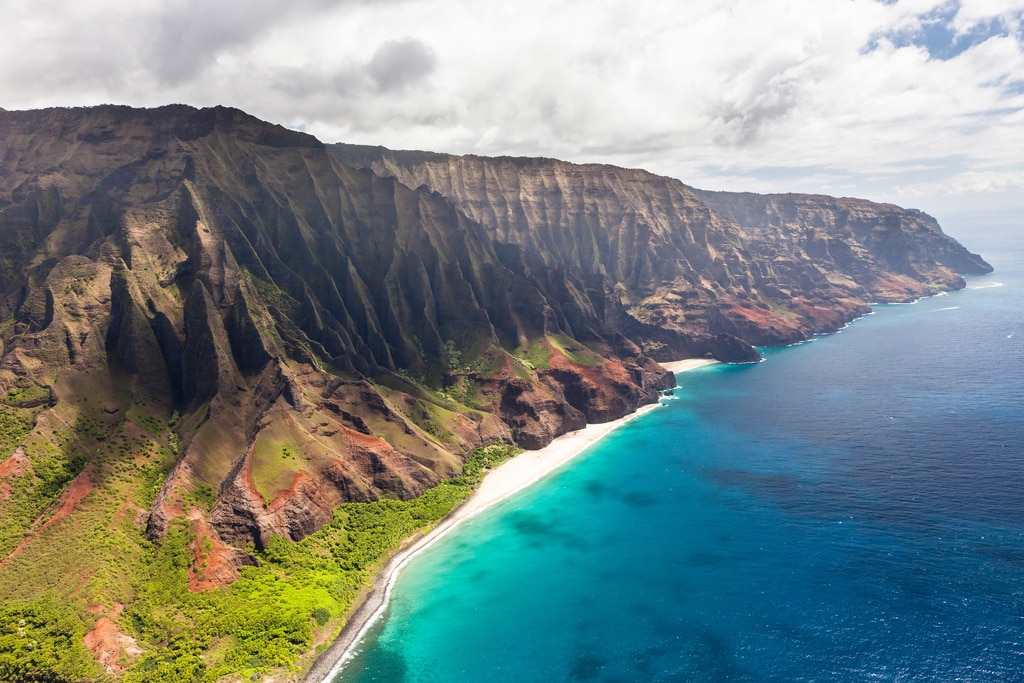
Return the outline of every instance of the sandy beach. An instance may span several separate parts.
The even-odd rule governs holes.
[[[394,585],[402,568],[415,556],[438,541],[458,525],[482,511],[526,488],[563,466],[602,438],[624,424],[660,406],[656,403],[640,407],[636,412],[611,422],[588,425],[583,429],[560,436],[542,450],[526,451],[488,472],[470,499],[424,535],[410,539],[383,568],[364,601],[349,618],[344,628],[328,649],[320,656],[303,679],[304,683],[328,683],[352,656],[355,647],[374,623],[384,614]],[[717,362],[703,359],[689,359],[680,361],[661,363],[666,369],[678,373]]]
[[[708,365],[715,364],[720,362],[712,359],[686,359],[681,361],[663,362],[659,364],[664,368],[675,373],[685,372],[690,370]]]

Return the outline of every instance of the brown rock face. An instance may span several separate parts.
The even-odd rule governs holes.
[[[562,268],[591,311],[606,319],[657,359],[710,354],[723,360],[748,360],[754,357],[748,345],[787,344],[836,329],[867,311],[868,302],[905,301],[965,285],[957,273],[985,273],[992,268],[943,233],[934,219],[918,211],[860,200],[804,195],[763,195],[705,192],[644,171],[592,164],[578,165],[548,159],[492,158],[395,151],[379,147],[332,145],[331,150],[346,162],[391,176],[412,187],[424,186],[449,198],[470,217],[480,222],[498,242],[518,245],[527,252],[525,258]]]
[[[559,396],[553,394],[543,386],[524,380],[514,380],[501,383],[500,404],[499,410],[502,417],[511,428],[513,437],[518,444],[528,449],[541,448],[559,435],[582,428],[586,425],[586,418],[581,412]]]
[[[435,194],[344,165],[313,138],[261,122],[237,111],[174,106],[145,111],[118,107],[0,113],[0,248],[0,311],[13,322],[3,328],[0,390],[25,390],[46,400],[77,404],[99,394],[109,397],[112,419],[143,412],[162,424],[178,413],[172,443],[180,452],[149,513],[149,533],[159,537],[173,517],[194,513],[197,492],[212,490],[217,499],[201,530],[213,547],[263,545],[271,534],[300,539],[323,525],[339,502],[413,496],[460,469],[461,460],[477,446],[497,439],[537,447],[591,419],[613,419],[650,400],[672,378],[634,348],[620,358],[614,336],[568,277],[512,244],[496,245],[484,228]],[[567,356],[558,370],[512,368],[514,353],[575,335],[601,350],[600,361],[645,368],[640,372],[575,374]],[[222,548],[199,587],[224,579],[246,557]],[[583,389],[589,393],[582,412],[571,404]]]
[[[963,285],[954,271],[986,268],[922,214],[853,200],[708,194],[644,172],[541,160],[462,158],[351,147],[327,148],[312,137],[257,120],[234,109],[173,106],[150,110],[108,107],[0,113],[0,392],[22,408],[35,407],[38,423],[70,427],[91,405],[104,426],[145,430],[176,456],[148,512],[148,533],[159,537],[175,517],[190,517],[196,539],[192,587],[198,590],[229,581],[250,558],[240,547],[263,547],[272,534],[299,540],[324,525],[339,502],[413,496],[456,472],[473,448],[495,440],[540,448],[562,433],[629,413],[675,382],[654,360],[708,355],[731,362],[758,358],[751,344],[784,343],[836,328],[865,310],[866,301],[909,298]],[[0,499],[8,495],[21,467],[14,457],[5,460]],[[100,441],[89,436],[79,446],[88,457]]]

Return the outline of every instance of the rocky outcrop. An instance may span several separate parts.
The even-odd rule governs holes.
[[[936,220],[923,212],[859,199],[797,194],[773,195],[696,191],[702,201],[717,212],[729,218],[746,229],[756,249],[788,239],[812,260],[820,270],[846,273],[871,296],[880,301],[901,301],[965,286],[959,274],[984,274],[993,270],[980,256],[971,253],[943,233]]]
[[[963,285],[955,271],[976,272],[988,266],[948,238],[923,214],[866,202],[800,196],[766,197],[704,193],[646,172],[534,159],[486,159],[334,146],[229,109],[172,106],[151,110],[109,107],[0,113],[0,395],[37,410],[40,423],[87,430],[75,448],[100,451],[89,420],[135,425],[177,456],[147,512],[148,535],[158,539],[177,517],[191,520],[196,545],[190,584],[199,590],[230,581],[251,558],[242,547],[264,547],[271,535],[300,539],[324,525],[340,502],[414,496],[455,473],[474,447],[497,440],[537,449],[563,433],[632,412],[675,382],[655,361],[707,356],[730,362],[757,360],[754,344],[786,343],[841,326],[875,300],[900,300]],[[99,481],[117,472],[98,456],[89,466]]]
[[[127,667],[125,663],[143,654],[143,650],[139,647],[135,639],[123,633],[116,623],[106,616],[100,616],[85,635],[83,644],[93,655],[99,665],[110,675],[117,675]]]

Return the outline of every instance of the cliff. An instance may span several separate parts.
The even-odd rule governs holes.
[[[499,441],[537,449],[565,432],[630,413],[675,381],[655,360],[711,356],[727,362],[757,360],[755,345],[788,343],[840,327],[875,301],[900,301],[964,286],[959,274],[990,270],[922,213],[853,199],[708,193],[647,172],[542,159],[491,159],[332,145],[227,108],[197,109],[176,105],[146,111],[114,106],[0,113],[0,575],[0,601],[30,599],[49,592],[75,597],[104,627],[85,639],[113,674],[133,640],[117,629],[124,604],[145,620],[145,606],[174,592],[146,593],[176,567],[188,574],[181,590],[204,591],[231,583],[283,538],[297,541],[337,521],[340,503],[413,498],[458,473],[474,448]],[[151,638],[166,625],[137,626]],[[192,627],[176,621],[169,629],[182,634]],[[187,551],[176,530],[189,529]]]
[[[299,540],[326,523],[339,502],[411,497],[460,470],[462,461],[475,447],[497,440],[538,448],[565,431],[628,414],[674,382],[671,375],[592,313],[571,282],[515,245],[496,245],[482,227],[437,195],[341,163],[314,138],[258,121],[239,111],[172,106],[148,111],[119,107],[3,113],[0,119],[4,153],[0,175],[0,306],[5,322],[0,379],[2,393],[46,395],[49,431],[28,438],[57,439],[94,453],[126,429],[143,428],[175,456],[147,513],[148,533],[159,538],[172,520],[211,503],[202,513],[216,542],[261,548],[276,534]],[[99,443],[84,439],[75,425],[94,424]]]
[[[862,200],[803,195],[758,195],[699,191],[676,180],[642,171],[595,164],[579,165],[550,159],[462,156],[337,144],[330,150],[348,163],[439,193],[486,228],[497,242],[515,244],[545,263],[565,268],[576,286],[589,293],[593,305],[657,359],[710,352],[720,359],[741,360],[754,355],[747,345],[791,344],[817,333],[833,331],[867,311],[867,303],[906,301],[965,285],[960,275],[990,272],[987,264],[943,233],[934,219],[921,212]]]

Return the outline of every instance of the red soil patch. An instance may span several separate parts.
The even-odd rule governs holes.
[[[95,487],[90,478],[93,467],[90,463],[75,479],[71,484],[58,498],[55,503],[50,506],[33,522],[29,533],[17,547],[0,562],[0,569],[12,558],[17,556],[34,539],[37,532],[56,523],[69,516],[74,509]],[[52,514],[46,522],[41,522],[52,510]]]
[[[131,658],[142,654],[142,650],[138,647],[135,639],[123,633],[112,620],[105,616],[98,619],[93,627],[84,637],[83,644],[93,655],[96,661],[110,674],[117,674],[125,669],[126,665],[122,663],[123,656]]]
[[[813,320],[820,325],[833,328],[839,327],[843,319],[842,313],[828,309],[801,302],[794,308],[798,313],[808,318]]]
[[[734,318],[739,318],[749,322],[759,328],[779,327],[796,329],[798,325],[793,319],[768,310],[757,307],[749,307],[736,302],[728,302],[727,307],[727,314]]]
[[[23,476],[28,470],[30,462],[22,447],[19,446],[10,456],[0,463],[0,479]],[[5,500],[10,497],[12,490],[10,484],[5,481],[0,481],[0,500]]]
[[[911,280],[897,275],[887,277],[879,277],[871,284],[871,289],[879,300],[884,302],[907,301],[923,296],[924,289],[922,285]]]
[[[195,592],[212,589],[229,585],[239,577],[238,568],[235,561],[236,551],[219,540],[211,530],[201,512],[193,509],[189,516],[192,522],[193,541],[190,547],[192,560],[189,570],[189,590]]]
[[[5,478],[15,476],[21,476],[27,472],[30,462],[22,447],[18,446],[10,456],[0,463],[0,478]]]
[[[365,434],[350,428],[344,425],[340,425],[342,434],[350,446],[354,446],[372,449],[388,448],[392,447],[388,443],[379,437]]]
[[[501,370],[493,377],[496,379],[513,379],[515,375],[517,364],[510,356],[506,355],[503,359]]]
[[[182,467],[174,467],[168,475],[170,479],[165,481],[154,503],[153,509],[154,513],[162,513],[165,519],[169,520],[185,514],[182,500],[181,491],[189,475],[186,473],[187,463],[183,463]]]
[[[91,463],[78,475],[72,483],[61,495],[58,499],[56,508],[50,519],[43,524],[41,528],[46,528],[62,520],[71,514],[74,509],[95,487],[90,478],[92,468]]]
[[[267,506],[268,512],[272,513],[284,507],[291,498],[298,494],[304,481],[312,479],[306,472],[299,472],[294,475],[290,488],[278,492],[273,500]]]
[[[550,368],[554,370],[570,370],[589,381],[599,384],[609,379],[615,381],[626,383],[632,382],[632,375],[619,360],[609,360],[599,365],[585,365],[577,363],[567,356],[559,352],[552,354],[549,363]]]

